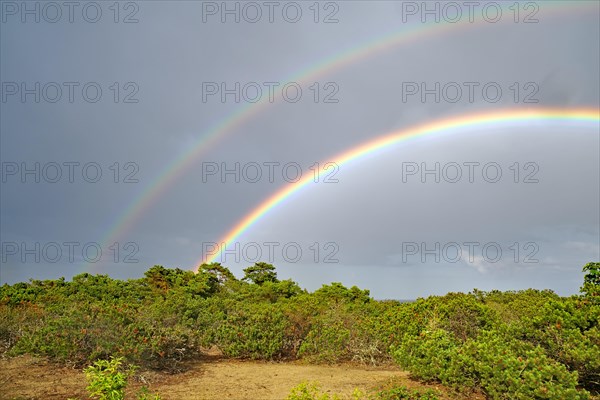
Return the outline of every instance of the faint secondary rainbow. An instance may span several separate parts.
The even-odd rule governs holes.
[[[515,109],[469,114],[444,119],[392,132],[361,144],[327,160],[341,166],[354,161],[388,147],[410,139],[426,135],[447,134],[473,128],[481,129],[486,127],[499,128],[509,126],[517,123],[526,125],[535,122],[550,122],[554,121],[594,123],[600,122],[600,109],[594,108],[561,109],[551,108],[540,108],[538,109]],[[205,262],[209,263],[216,262],[228,245],[233,243],[255,223],[280,204],[313,181],[313,176],[309,174],[299,181],[285,186],[264,201],[238,222],[218,243],[217,251],[209,256],[203,254],[201,259],[196,263],[196,267]]]
[[[172,185],[194,165],[197,159],[216,144],[218,140],[239,127],[273,103],[269,102],[268,96],[263,96],[257,102],[244,105],[214,125],[164,167],[159,174],[140,190],[133,199],[114,220],[102,240],[102,248],[107,248],[112,244],[119,241]],[[299,70],[285,79],[280,80],[281,83],[293,82],[304,84],[349,65],[400,45],[427,38],[448,31],[458,31],[460,27],[465,28],[478,26],[485,21],[480,13],[476,13],[474,22],[469,22],[468,17],[457,23],[434,23],[407,25],[402,29],[388,33],[331,55]],[[598,6],[593,2],[574,3],[570,1],[557,1],[543,5],[555,16],[559,10],[580,11]],[[97,264],[82,264],[81,269],[98,268]],[[512,2],[502,3],[503,8],[508,14]]]

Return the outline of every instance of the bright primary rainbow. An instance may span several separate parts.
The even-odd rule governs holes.
[[[366,142],[329,159],[328,162],[334,162],[339,166],[352,162],[375,152],[419,136],[442,134],[446,134],[463,131],[470,128],[483,129],[487,127],[500,128],[516,124],[527,126],[536,121],[547,122],[557,121],[598,124],[600,120],[600,110],[596,108],[559,109],[553,108],[536,108],[534,109],[515,109],[469,114],[444,119],[393,132]],[[240,221],[217,243],[217,251],[209,255],[203,254],[201,259],[197,261],[196,267],[203,263],[218,262],[219,258],[228,245],[233,243],[256,222],[295,193],[313,181],[313,176],[309,174],[299,181],[285,186],[263,202]]]
[[[193,166],[199,157],[216,144],[218,140],[241,126],[250,119],[268,106],[276,103],[270,103],[268,97],[264,96],[254,103],[250,103],[239,108],[196,139],[194,143],[167,164],[163,170],[141,190],[116,218],[107,231],[102,241],[102,247],[107,248],[113,243],[119,241],[136,223],[154,203],[159,198],[184,174]],[[474,23],[470,22],[466,19],[457,23],[433,23],[408,25],[401,29],[384,35],[332,55],[300,70],[281,82],[311,83],[310,81],[356,62],[370,57],[399,45],[408,43],[449,31],[481,25],[484,19],[477,13]],[[574,3],[569,1],[557,1],[547,5],[548,9],[554,13],[563,9],[570,11],[576,11],[586,10],[590,7],[598,7],[592,2]],[[80,268],[87,270],[91,265],[85,264]],[[514,3],[508,2],[502,5],[507,8]],[[92,268],[98,265],[92,264]]]

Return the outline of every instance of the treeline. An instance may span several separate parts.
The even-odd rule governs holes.
[[[226,357],[273,360],[305,359],[309,362],[332,363],[351,361],[369,364],[396,363],[420,380],[442,383],[463,392],[479,390],[492,399],[585,399],[600,389],[600,263],[588,263],[584,268],[585,276],[580,295],[564,298],[548,290],[528,290],[516,292],[480,291],[433,296],[410,303],[373,300],[368,290],[332,283],[310,293],[291,280],[278,280],[275,268],[270,264],[258,263],[246,269],[243,279],[238,279],[224,266],[214,263],[201,265],[198,272],[154,266],[141,279],[117,280],[105,275],[79,274],[71,280],[34,280],[0,287],[0,350],[9,355],[28,353],[48,357],[53,360],[83,366],[96,360],[120,357],[139,366],[176,372],[184,369],[185,361],[201,357],[203,349],[216,345]]]

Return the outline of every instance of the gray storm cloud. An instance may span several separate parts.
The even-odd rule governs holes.
[[[230,88],[251,83],[277,82],[279,87],[343,53],[407,28],[423,29],[419,17],[402,21],[402,2],[338,2],[333,23],[322,23],[335,9],[322,7],[317,18],[304,2],[302,18],[293,24],[275,12],[273,24],[264,18],[255,23],[202,13],[208,2],[138,2],[137,23],[122,23],[129,10],[123,10],[116,24],[111,10],[104,9],[100,22],[90,23],[76,13],[74,22],[25,22],[4,9],[0,42],[2,83],[78,82],[74,101],[34,102],[34,95],[12,96],[1,103],[1,157],[3,163],[99,163],[104,176],[97,184],[80,177],[73,182],[21,182],[19,174],[2,181],[1,233],[3,243],[102,242],[125,209],[187,148],[200,142],[212,128],[251,104],[233,94],[203,99],[203,84],[210,82]],[[340,168],[337,185],[310,185],[266,215],[242,236],[239,242],[300,242],[306,258],[298,262],[275,259],[281,273],[312,289],[332,280],[369,288],[376,297],[408,298],[453,290],[547,287],[564,294],[578,292],[581,265],[599,258],[599,124],[566,124],[548,123],[422,139],[404,143]],[[302,81],[303,97],[297,103],[279,100],[252,115],[219,139],[154,201],[119,239],[120,255],[104,247],[104,261],[90,265],[77,253],[77,262],[34,260],[34,256],[2,255],[1,283],[72,275],[88,269],[121,277],[135,277],[154,264],[192,269],[202,253],[202,243],[217,241],[244,216],[288,181],[223,182],[219,175],[203,182],[204,163],[298,163],[310,175],[310,166],[386,133],[451,116],[503,108],[536,107],[599,107],[598,5],[582,10],[579,2],[554,12],[540,1],[539,23],[515,23],[510,13],[497,23],[470,24],[414,38]],[[506,178],[494,185],[481,179],[473,183],[422,183],[417,175],[402,183],[402,172],[408,163],[433,165],[464,162],[499,163]],[[502,243],[506,255],[499,261],[489,264],[479,252],[475,261],[422,261],[420,253],[403,260],[405,243],[462,243],[470,241]],[[512,183],[514,163],[519,163],[521,181],[528,162],[536,163],[538,184]],[[101,85],[103,98],[95,104],[84,99],[81,90],[90,81]],[[430,89],[455,83],[446,93],[406,95],[406,87]],[[127,162],[137,165],[136,183],[124,183]],[[501,88],[503,94],[494,102],[481,89],[487,85]],[[124,262],[129,241],[137,245],[134,264]],[[324,263],[322,259],[334,250],[329,243],[336,243],[338,263]],[[249,260],[224,262],[239,274]],[[522,261],[533,250],[524,246],[536,243],[535,264]],[[465,83],[477,83],[472,102]],[[518,262],[509,246],[518,242]],[[455,102],[457,86],[464,91]],[[338,102],[324,102],[327,95]]]

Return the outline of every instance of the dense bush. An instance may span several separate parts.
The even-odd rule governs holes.
[[[299,350],[299,356],[305,356],[316,361],[332,363],[351,359],[351,356],[349,347],[352,323],[347,312],[338,307],[326,310],[323,314],[316,316],[313,320],[309,331],[302,343]]]
[[[445,376],[449,370],[451,364],[456,358],[458,345],[448,332],[439,329],[432,331],[422,331],[417,337],[406,333],[398,348],[392,347],[394,358],[401,367],[409,369],[416,378],[427,381],[441,380],[447,382]]]
[[[215,336],[215,342],[227,356],[256,359],[272,359],[283,355],[284,349],[284,338],[287,322],[282,311],[272,305],[252,306],[246,307],[242,306],[234,310],[229,311],[226,317],[218,327]]]
[[[443,380],[451,385],[459,387],[466,385],[465,376],[473,381],[468,383],[478,385],[491,399],[584,399],[589,397],[585,392],[576,390],[577,382],[577,373],[568,371],[567,367],[549,358],[542,349],[526,343],[514,341],[504,335],[497,332],[485,332],[476,340],[471,340],[465,343],[458,351],[458,356],[454,359]]]
[[[372,364],[396,362],[419,380],[440,382],[461,391],[480,391],[493,399],[557,398],[566,399],[583,399],[600,388],[600,263],[589,263],[584,267],[585,277],[580,296],[563,298],[548,290],[527,290],[518,292],[480,291],[434,296],[409,303],[372,300],[369,291],[332,282],[310,294],[291,280],[279,280],[272,264],[260,263],[246,269],[244,279],[238,280],[225,266],[216,263],[200,266],[198,273],[154,266],[142,278],[124,281],[104,275],[81,274],[68,281],[64,279],[20,283],[0,286],[0,351],[9,354],[32,353],[65,363],[82,366],[112,357],[122,357],[126,363],[175,372],[183,370],[186,360],[201,356],[203,348],[216,346],[228,357],[256,359],[304,359],[308,361],[333,363],[350,361]],[[402,389],[390,388],[380,398],[430,398],[404,393]]]
[[[583,298],[567,298],[569,299],[553,300],[545,304],[534,317],[520,321],[515,327],[515,334],[522,339],[541,347],[548,356],[566,366],[571,370],[578,372],[581,384],[589,389],[600,388],[600,333],[598,324],[600,320],[600,305],[594,304]]]
[[[447,311],[460,309],[456,295],[451,294],[444,297],[421,300],[408,306],[414,318],[404,330],[400,341],[391,347],[393,356],[397,363],[410,371],[414,377],[426,381],[437,381],[461,390],[480,389],[491,399],[585,399],[590,395],[584,390],[578,390],[578,385],[593,390],[597,381],[600,350],[598,339],[598,309],[584,297],[577,297],[562,299],[550,293],[528,292],[503,294],[475,292],[474,296],[480,304],[474,307],[473,297],[461,295],[464,311],[459,313]],[[520,304],[520,308],[513,309],[509,315],[502,305]],[[528,306],[526,300],[531,294],[534,300]],[[466,319],[461,316],[469,312],[471,317]],[[538,303],[539,298],[545,298],[546,302]],[[536,313],[530,310],[536,306]],[[520,317],[514,312],[521,312]]]

